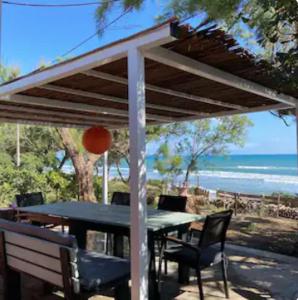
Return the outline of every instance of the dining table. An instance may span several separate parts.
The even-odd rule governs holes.
[[[123,257],[124,253],[123,240],[123,236],[129,236],[131,223],[129,206],[115,205],[106,205],[95,203],[80,201],[63,201],[55,203],[18,208],[18,214],[24,214],[33,221],[37,221],[44,224],[53,222],[56,224],[69,225],[69,234],[75,235],[77,239],[78,245],[82,249],[86,248],[87,234],[87,230],[109,233],[113,234],[113,255]],[[176,212],[156,209],[152,207],[147,207],[147,214],[148,246],[149,264],[149,293],[150,299],[159,299],[159,291],[157,281],[155,247],[155,240],[172,232],[180,232],[180,238],[183,238],[183,233],[187,232],[191,223],[204,221],[205,217],[201,215],[193,214],[182,212]],[[180,282],[187,281],[187,270],[181,266],[178,269]]]

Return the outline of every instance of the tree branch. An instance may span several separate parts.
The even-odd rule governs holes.
[[[67,151],[65,151],[65,154],[58,167],[58,168],[60,171],[63,167],[66,161],[69,159],[69,155]]]
[[[284,116],[278,113],[276,113],[272,111],[270,111],[271,114],[276,117],[281,119],[288,128],[290,125],[284,117]]]

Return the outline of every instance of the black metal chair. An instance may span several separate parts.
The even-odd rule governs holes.
[[[130,193],[124,192],[114,192],[112,196],[111,203],[113,205],[121,205],[130,206]]]
[[[16,199],[17,207],[25,207],[44,204],[44,198],[42,193],[40,192],[37,192],[33,193],[29,193],[16,195]]]
[[[24,207],[39,205],[43,205],[45,203],[43,195],[41,192],[35,192],[31,193],[19,194],[15,196],[16,200],[17,207],[21,208]],[[18,212],[17,215],[17,220],[20,221],[26,221],[27,217],[28,217],[26,213],[22,213]],[[43,225],[38,222],[35,221],[31,223],[34,225],[39,225],[37,226]]]
[[[161,195],[159,197],[158,205],[158,209],[172,211],[181,212],[185,212],[186,209],[187,197],[183,196],[162,195]]]
[[[165,237],[165,241],[170,241],[175,243],[176,245],[167,249],[163,246],[159,263],[158,276],[159,283],[160,281],[162,259],[164,258],[187,266],[196,270],[196,272],[200,298],[202,300],[204,299],[201,276],[201,270],[215,265],[220,263],[222,267],[225,294],[227,299],[229,296],[227,278],[227,258],[224,252],[226,236],[226,233],[233,213],[232,209],[207,216],[199,240],[197,244],[180,240],[173,237]],[[163,245],[165,245],[164,241]]]
[[[126,192],[114,192],[112,195],[111,201],[111,205],[119,205],[130,206],[130,193]],[[110,253],[112,248],[112,235],[111,233],[107,233],[106,238],[106,254]],[[131,241],[128,238],[129,242]]]
[[[160,210],[164,210],[178,212],[185,212],[186,210],[187,197],[185,196],[162,195],[161,195],[159,197],[158,205],[158,209]],[[166,275],[167,273],[167,261],[168,260],[164,259],[164,269]],[[181,238],[183,233],[182,232],[178,232],[178,237]],[[161,243],[159,243],[159,253],[161,250]],[[167,243],[165,243],[164,247],[167,248]]]
[[[32,192],[34,193],[19,194],[15,196],[16,198],[16,203],[19,208],[25,207],[45,204],[45,201],[42,192]],[[31,221],[29,222],[33,225],[40,226],[50,228],[56,227],[58,225],[52,224],[44,224],[38,221]],[[28,214],[26,213],[22,213],[18,212],[16,216],[18,221],[28,221]],[[62,232],[65,232],[65,228],[63,224],[62,227]]]

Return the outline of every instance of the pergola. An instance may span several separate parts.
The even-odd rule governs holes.
[[[170,20],[162,24],[72,59],[47,68],[37,70],[29,74],[0,86],[0,121],[70,127],[87,127],[95,125],[101,125],[111,129],[128,127],[130,132],[130,167],[131,177],[130,181],[131,203],[131,251],[132,299],[148,299],[148,272],[146,214],[146,177],[145,154],[145,131],[146,125],[186,121],[252,112],[285,109],[298,107],[298,92],[285,87],[281,90],[276,90],[277,83],[268,75],[268,66],[263,62],[257,62],[253,56],[236,44],[235,40],[220,30],[213,27],[194,32],[190,27],[180,24],[175,20]]]

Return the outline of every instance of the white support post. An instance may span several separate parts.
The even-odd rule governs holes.
[[[20,162],[21,164],[20,159],[20,126],[18,122],[16,125],[16,163],[17,167],[20,167]]]
[[[108,151],[105,151],[103,155],[103,167],[102,172],[103,170],[102,179],[102,196],[103,204],[108,204]]]
[[[108,151],[106,151],[105,153],[104,151],[103,157],[102,176],[102,203],[106,205],[108,204]],[[107,234],[104,234],[104,252],[107,253]]]
[[[145,84],[144,57],[139,49],[133,48],[128,51],[128,69],[129,91],[129,121],[130,143],[130,183],[131,205],[131,280],[132,284],[131,295],[131,300],[144,300],[148,299],[148,256],[147,233],[147,219],[146,184],[145,148],[145,127],[146,123],[145,108]]]

